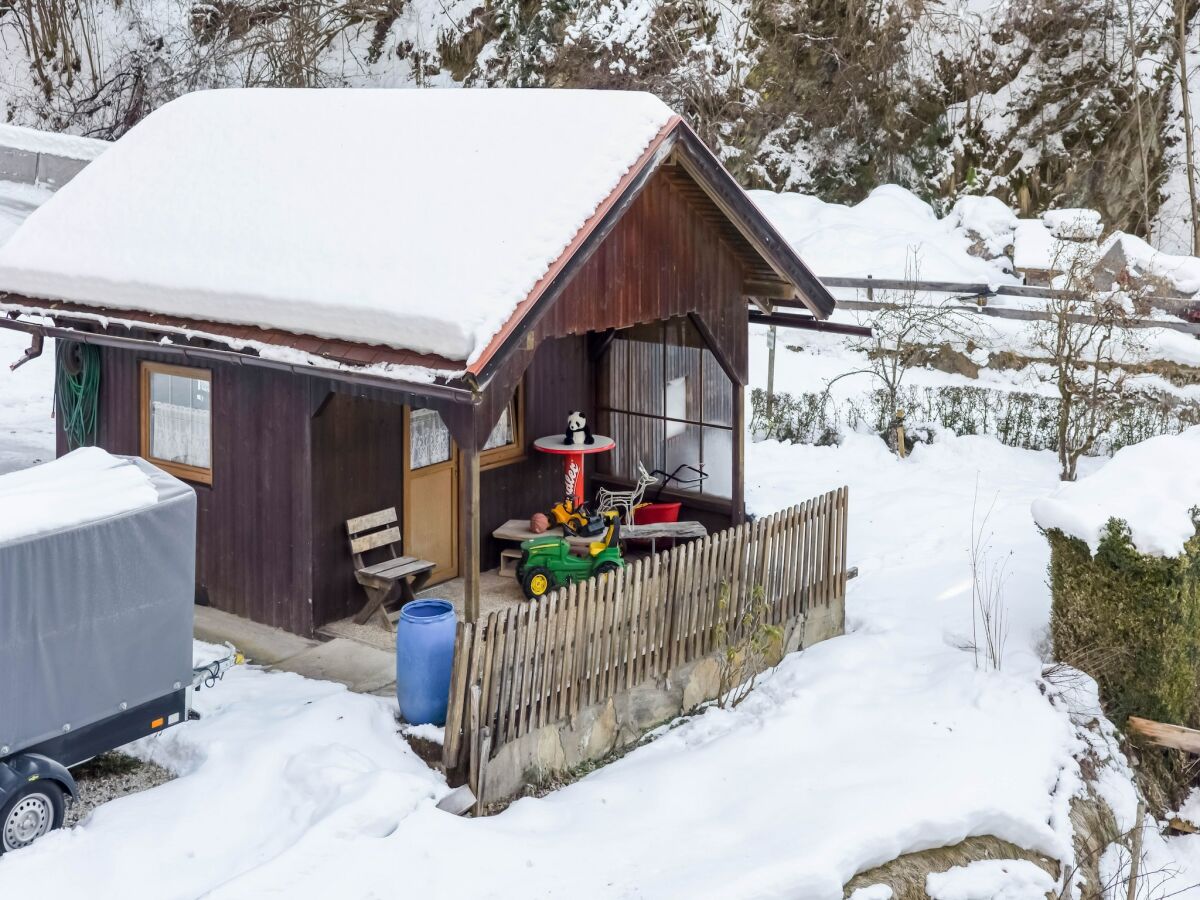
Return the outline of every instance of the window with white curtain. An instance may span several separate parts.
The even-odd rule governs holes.
[[[187,480],[212,483],[212,388],[210,371],[156,363],[144,362],[142,366],[142,455],[165,470]]]

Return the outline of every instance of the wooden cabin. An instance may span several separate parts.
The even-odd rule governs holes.
[[[196,602],[306,635],[363,607],[347,546],[346,519],[393,505],[399,511],[404,553],[436,562],[433,581],[462,578],[467,616],[478,615],[480,573],[496,567],[501,547],[490,535],[503,521],[546,509],[563,495],[561,463],[530,448],[535,437],[562,433],[568,410],[584,410],[595,431],[615,438],[616,451],[588,459],[587,488],[632,483],[638,468],[704,467],[706,480],[676,493],[686,516],[715,527],[744,519],[743,482],[749,310],[778,301],[819,320],[831,314],[834,301],[685,122],[650,95],[599,91],[256,91],[204,91],[158,109],[33,215],[0,253],[0,325],[56,339],[60,369],[85,362],[99,371],[94,430],[81,437],[116,453],[142,455],[194,485],[200,502]],[[59,451],[70,443],[60,420]]]

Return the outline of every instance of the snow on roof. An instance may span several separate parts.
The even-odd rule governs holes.
[[[1012,212],[1005,218],[1001,201],[988,202],[983,198],[972,198],[940,220],[930,205],[899,185],[885,185],[875,188],[866,199],[853,206],[829,203],[805,194],[751,191],[749,195],[793,248],[820,277],[874,277],[895,279],[915,276],[921,279],[993,284],[1014,282],[1004,271],[1004,261],[983,259],[968,252],[975,240],[966,231],[982,231],[990,249],[1001,255],[1009,240],[1005,228],[1011,231]]]
[[[80,525],[154,505],[158,500],[158,493],[149,476],[130,460],[116,457],[97,447],[84,447],[50,462],[0,476],[0,544]]]
[[[1019,219],[1015,227],[1013,259],[1014,266],[1020,271],[1038,271],[1066,273],[1078,265],[1091,266],[1098,260],[1097,247],[1093,241],[1068,239],[1053,229],[1042,219]]]
[[[1115,232],[1102,244],[1101,253],[1107,253],[1114,245],[1119,245],[1126,265],[1137,273],[1161,278],[1178,290],[1188,295],[1200,292],[1200,259],[1190,256],[1162,253],[1141,238],[1124,232]]]
[[[1065,483],[1054,493],[1033,503],[1033,517],[1042,528],[1058,530],[1085,541],[1095,552],[1107,521],[1115,517],[1129,524],[1133,545],[1142,553],[1155,556],[1177,556],[1195,532],[1190,510],[1200,505],[1200,467],[1195,463],[1200,457],[1200,426],[1195,426],[1178,435],[1162,435],[1121,449],[1096,472],[1074,483]]]
[[[198,92],[173,101],[151,114],[36,211],[0,252],[0,289],[38,297],[266,327],[474,361],[674,115],[653,95],[632,92],[545,90],[238,89]]]
[[[1100,237],[1103,231],[1101,216],[1098,211],[1087,208],[1064,208],[1043,212],[1042,221],[1056,237],[1072,240],[1094,240]]]
[[[93,160],[113,145],[108,141],[45,131],[8,124],[0,124],[0,147],[87,161]]]

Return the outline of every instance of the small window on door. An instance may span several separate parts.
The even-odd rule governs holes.
[[[409,428],[409,470],[416,470],[449,461],[451,457],[451,439],[449,431],[438,412],[432,409],[415,409],[411,412]]]
[[[486,441],[480,456],[481,468],[493,468],[523,459],[525,455],[525,443],[523,414],[524,404],[522,384],[518,389],[509,404],[505,407]]]
[[[211,374],[209,370],[143,362],[141,366],[141,455],[164,470],[186,480],[208,484],[212,484],[212,407]]]

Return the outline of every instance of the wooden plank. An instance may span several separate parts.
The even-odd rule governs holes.
[[[571,693],[574,686],[574,660],[575,612],[577,607],[578,589],[576,583],[571,583],[567,589],[561,614],[562,620],[562,631],[561,658],[557,666],[558,682],[558,694],[555,709],[555,719],[560,721],[570,714]]]
[[[391,527],[363,536],[354,538],[350,540],[352,554],[357,555],[379,547],[400,542],[400,530],[396,527]]]
[[[366,530],[398,522],[397,511],[394,506],[386,509],[349,519],[345,522],[348,536],[352,537]]]
[[[783,561],[783,577],[780,587],[779,605],[780,609],[780,622],[786,623],[794,617],[793,607],[794,597],[795,569],[795,541],[797,508],[794,504],[785,511],[782,545]]]
[[[526,731],[530,686],[530,655],[534,648],[531,645],[534,639],[533,631],[536,626],[537,604],[529,602],[523,606],[521,615],[517,618],[519,627],[517,672],[514,677],[516,703],[515,708],[514,739],[521,737]]]
[[[661,553],[647,558],[645,587],[647,612],[646,656],[643,678],[648,679],[659,676],[659,659],[660,618],[664,602],[661,595],[660,584],[663,557]]]
[[[581,706],[589,706],[595,703],[596,686],[595,682],[598,663],[598,634],[601,612],[596,581],[591,578],[586,582],[587,598],[586,602],[587,612],[584,633],[584,681],[581,699]]]
[[[686,545],[683,577],[682,602],[682,624],[679,653],[680,664],[686,664],[692,660],[692,644],[695,628],[695,589],[697,585],[697,543],[693,542]]]
[[[641,602],[642,595],[640,581],[642,560],[636,560],[632,567],[628,568],[626,582],[628,621],[623,689],[628,690],[638,683],[637,673],[640,657],[642,607]]]
[[[843,600],[846,595],[848,572],[848,525],[849,509],[848,486],[841,487],[842,516],[840,525],[841,529],[840,583],[840,596]]]
[[[487,616],[483,626],[485,641],[483,645],[484,658],[482,670],[483,676],[482,687],[482,709],[484,722],[492,728],[492,734],[496,734],[496,700],[497,690],[496,679],[498,675],[496,657],[501,641],[500,633],[502,618],[499,611],[494,611]]]
[[[443,761],[445,769],[449,771],[457,767],[459,751],[461,746],[461,732],[464,726],[463,714],[466,707],[469,661],[468,657],[473,649],[473,629],[471,623],[459,622],[456,628],[455,643],[443,749]]]
[[[583,705],[583,698],[586,687],[585,682],[588,638],[587,622],[589,611],[589,604],[586,584],[578,586],[576,613],[576,638],[573,652],[575,657],[573,683],[571,702],[571,716],[578,715]]]
[[[484,636],[477,627],[474,632],[473,650],[470,656],[470,665],[467,684],[468,690],[480,692],[480,716],[484,713],[481,683],[482,678],[481,669],[483,662],[483,646]],[[473,735],[477,733],[473,731]]]
[[[742,572],[746,550],[747,538],[749,527],[748,523],[744,523],[737,528],[734,536],[733,557],[730,570],[731,576],[730,590],[727,609],[725,611],[725,626],[727,635],[732,626],[734,613],[737,603],[737,598],[743,587],[743,579]]]
[[[477,738],[479,732],[481,699],[478,685],[471,685],[469,689],[469,729],[470,739],[469,748],[468,783],[478,799],[480,795],[480,786],[481,770],[485,762],[481,758],[481,748]]]
[[[518,690],[516,685],[517,645],[519,641],[519,620],[523,610],[522,606],[509,609],[506,627],[507,632],[504,658],[502,691],[500,711],[503,715],[504,725],[503,736],[499,743],[507,743],[513,739],[513,730],[514,712]]]
[[[537,695],[538,699],[536,713],[536,727],[540,728],[547,724],[549,708],[553,700],[554,692],[552,673],[556,651],[556,634],[558,622],[558,602],[561,591],[556,591],[547,601],[543,600],[540,605],[545,605],[544,615],[545,627],[539,627],[540,640],[538,650],[539,663]]]
[[[628,569],[624,568],[620,573],[613,588],[616,601],[614,610],[615,622],[613,639],[615,656],[610,679],[610,694],[614,695],[622,690],[624,672],[627,662],[628,637],[631,609],[631,595],[629,590]]]
[[[1200,755],[1200,730],[1193,729],[1168,723],[1163,723],[1139,717],[1130,716],[1127,725],[1128,731],[1155,745],[1183,751],[1195,755]]]
[[[631,686],[640,684],[646,680],[646,657],[648,650],[646,639],[649,632],[649,609],[650,599],[646,591],[647,559],[635,559],[632,580],[634,584],[634,607],[637,612],[637,617],[634,627],[634,659],[630,668]]]
[[[703,540],[697,551],[697,584],[694,592],[695,624],[690,643],[690,656],[693,660],[698,659],[703,655],[706,642],[706,632],[713,577],[713,559],[716,548],[716,540],[711,536]]]
[[[606,605],[606,623],[603,633],[604,648],[603,661],[603,676],[601,680],[601,689],[603,693],[599,700],[603,701],[614,695],[615,673],[618,667],[619,639],[622,599],[622,586],[620,580],[609,577],[604,580],[603,586]]]

